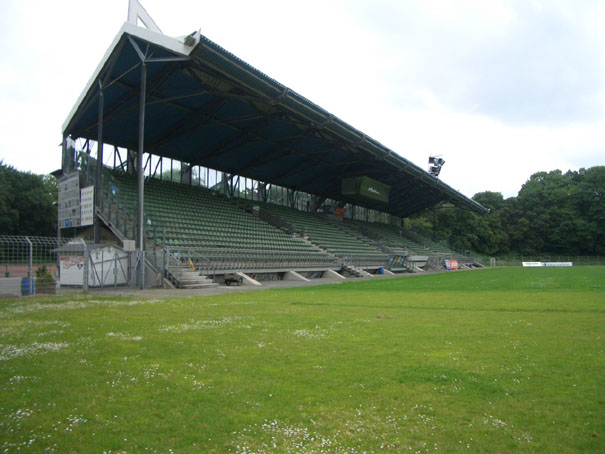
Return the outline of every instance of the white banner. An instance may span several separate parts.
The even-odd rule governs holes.
[[[573,266],[573,262],[522,262],[523,267],[569,267]]]
[[[94,186],[89,186],[81,189],[81,200],[80,204],[81,212],[81,226],[92,225],[94,222]]]
[[[100,287],[107,286],[122,285],[127,283],[129,274],[128,267],[128,253],[111,246],[95,249],[89,252],[88,283],[88,287]],[[83,286],[86,257],[77,253],[71,253],[75,255],[60,255],[60,284],[68,286]]]
[[[75,255],[71,256],[60,256],[60,285],[68,285],[83,286],[83,277],[85,258],[83,255]]]

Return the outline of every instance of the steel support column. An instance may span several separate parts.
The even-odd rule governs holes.
[[[102,83],[99,82],[98,118],[97,139],[97,157],[95,173],[95,183],[94,194],[95,198],[93,222],[93,239],[95,244],[100,243],[100,223],[101,221],[96,211],[100,210],[102,193],[102,183],[103,147],[103,121],[104,99],[104,89]]]
[[[146,81],[147,83],[146,65],[145,61],[142,61],[141,70],[140,100],[139,109],[138,142],[137,176],[138,201],[137,213],[138,217],[137,222],[138,233],[137,237],[138,245],[138,249],[141,254],[141,260],[139,263],[139,284],[142,288],[144,284],[145,263],[144,254],[144,178],[143,163],[144,145],[145,123]]]

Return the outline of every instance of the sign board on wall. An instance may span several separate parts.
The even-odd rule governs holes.
[[[109,245],[86,251],[77,251],[75,246],[71,245],[73,250],[63,252],[60,256],[60,276],[59,281],[62,286],[83,286],[85,277],[86,256],[88,259],[88,287],[102,287],[127,284],[129,277],[129,254],[113,246]]]
[[[81,200],[80,204],[81,220],[81,226],[92,225],[94,222],[94,186],[89,186],[81,189]]]
[[[459,265],[457,260],[453,259],[449,260],[445,260],[446,269],[449,270],[457,270],[459,269]]]
[[[83,286],[83,270],[85,262],[85,258],[84,255],[60,255],[60,285],[68,285]]]
[[[60,228],[73,227],[79,227],[81,218],[80,215],[80,200],[81,196],[78,172],[74,172],[61,178],[58,183],[58,224]]]

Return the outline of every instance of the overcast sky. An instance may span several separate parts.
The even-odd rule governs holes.
[[[605,164],[605,1],[578,0],[544,1],[386,0],[314,1],[220,0],[142,0],[143,5],[165,34],[178,37],[196,30],[246,61],[426,170],[429,155],[441,155],[446,161],[440,179],[469,196],[488,190],[514,197],[532,173],[543,170],[579,168]],[[127,16],[128,0],[75,0],[37,1],[1,0],[0,11],[0,159],[20,169],[45,174],[60,167],[61,126]]]

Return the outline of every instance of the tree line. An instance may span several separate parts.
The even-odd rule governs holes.
[[[408,218],[405,222],[410,226],[465,250],[491,255],[499,255],[513,252],[527,255],[545,253],[583,255],[605,255],[605,165],[563,173],[559,170],[534,173],[522,187],[517,196],[505,199],[501,193],[485,191],[477,194],[472,198],[490,210],[490,214],[482,215],[446,204],[442,204]],[[54,236],[56,232],[57,218],[57,180],[49,175],[36,175],[29,172],[21,172],[0,161],[0,234]]]
[[[490,210],[489,215],[481,215],[445,204],[415,215],[409,219],[410,226],[420,228],[461,248],[484,254],[499,255],[514,252],[528,255],[537,254],[605,255],[605,165],[563,173],[559,170],[534,173],[522,187],[517,196],[505,199],[500,192],[479,192],[472,198]]]
[[[28,172],[19,171],[0,160],[0,235],[18,235],[55,236],[57,231],[57,183],[56,178],[50,175],[38,175]]]

